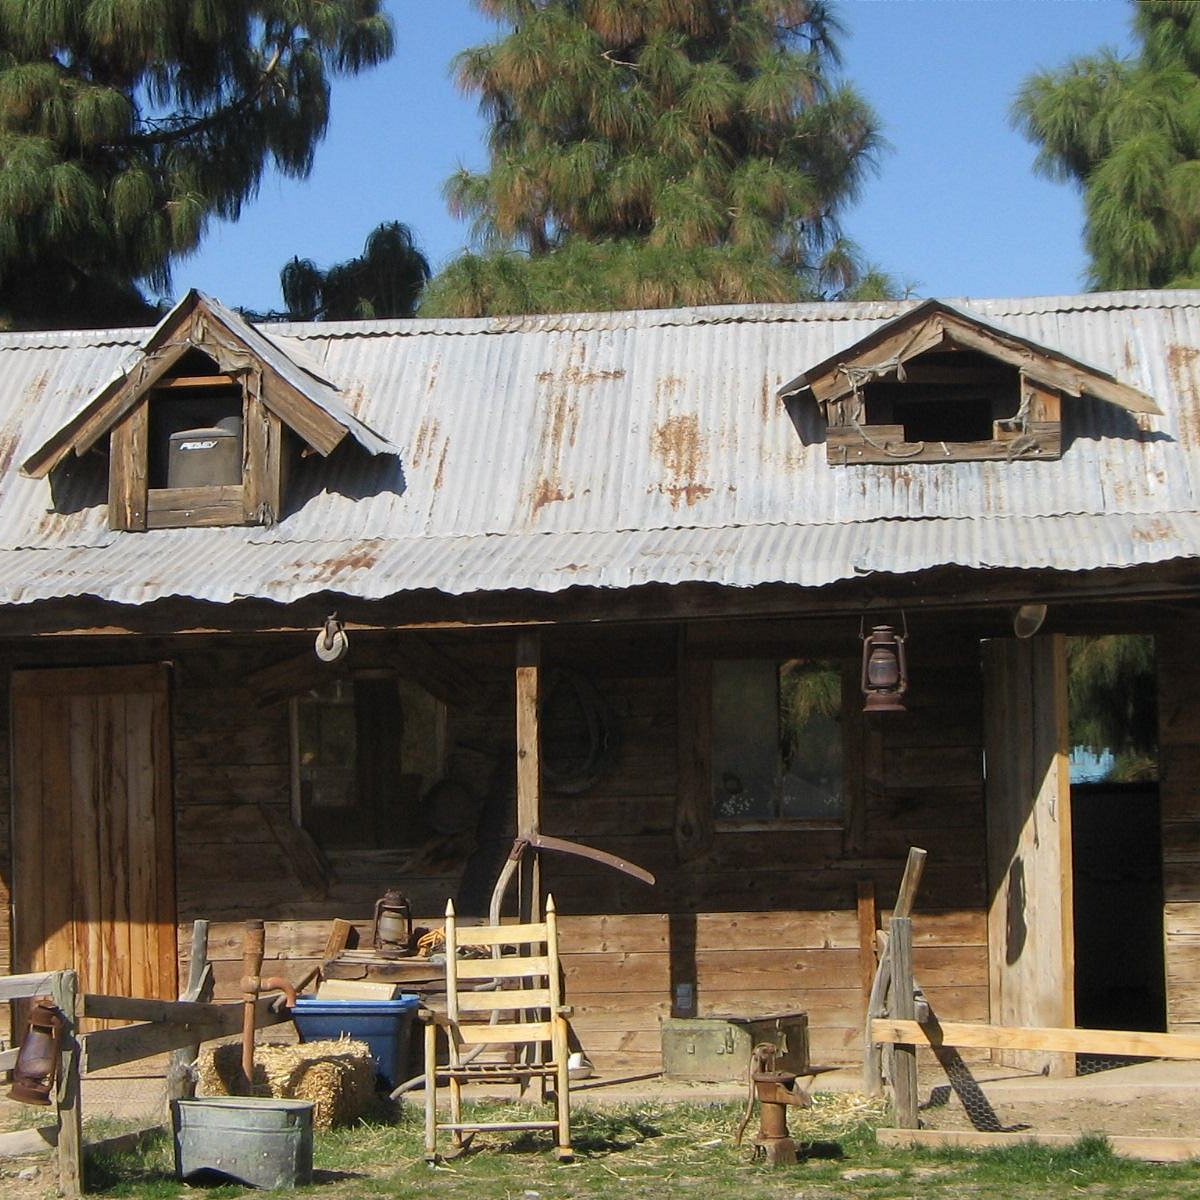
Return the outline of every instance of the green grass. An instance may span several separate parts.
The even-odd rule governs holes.
[[[1064,1200],[1077,1197],[1200,1198],[1200,1164],[1155,1165],[1117,1158],[1103,1139],[1087,1138],[1063,1149],[1023,1145],[983,1152],[890,1149],[876,1146],[872,1128],[884,1117],[879,1107],[820,1097],[813,1111],[792,1110],[788,1119],[794,1137],[805,1140],[812,1152],[796,1167],[772,1168],[751,1160],[748,1148],[732,1145],[742,1111],[738,1105],[636,1105],[611,1109],[577,1108],[574,1121],[575,1163],[557,1163],[544,1136],[515,1134],[480,1134],[472,1153],[434,1168],[424,1162],[420,1105],[408,1105],[392,1123],[368,1123],[316,1136],[315,1183],[294,1193],[343,1200],[364,1196],[406,1200],[645,1200],[669,1195],[700,1200],[826,1200],[863,1196],[870,1200],[949,1200],[960,1197],[1003,1200],[1030,1197]],[[256,1194],[235,1185],[187,1189],[174,1180],[170,1139],[165,1136],[139,1152],[89,1162],[88,1184],[101,1195],[171,1200],[190,1191],[209,1200]]]

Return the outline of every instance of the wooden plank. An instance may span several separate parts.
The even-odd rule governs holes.
[[[23,693],[20,687],[26,672],[13,672],[11,702],[13,772],[13,874],[12,902],[14,931],[13,965],[47,979],[42,932],[44,928],[43,879],[41,868],[42,827],[45,812],[41,766],[41,731],[43,701],[40,697]]]
[[[149,403],[143,399],[111,430],[109,451],[108,516],[110,528],[128,531],[140,531],[146,529],[148,488]]]
[[[27,1130],[19,1130],[0,1134],[0,1158],[15,1157],[47,1152],[57,1147],[59,1138],[59,1127],[55,1124]]]
[[[905,440],[902,426],[862,426],[862,434],[854,427],[830,427],[827,432],[826,455],[830,464],[841,465],[848,463],[875,464],[981,461],[1003,461],[1016,458],[1052,459],[1061,456],[1061,432],[1058,423],[1031,421],[1026,432],[1019,441],[1009,437],[967,442],[948,442],[936,441],[910,442]]]
[[[83,1187],[83,1144],[80,1087],[80,1054],[77,1036],[79,1028],[78,1014],[79,978],[74,970],[65,970],[56,975],[52,992],[53,1000],[67,1021],[54,1097],[59,1127],[57,1150],[59,1192],[63,1197],[81,1196]]]
[[[222,373],[192,376],[178,375],[163,380],[156,385],[156,390],[165,391],[209,389],[228,389],[240,386],[238,382],[233,376]]]
[[[267,407],[274,412],[311,447],[323,456],[328,456],[348,433],[346,428],[283,378],[268,368],[264,368],[262,375],[262,398]]]
[[[546,975],[551,967],[548,955],[534,955],[532,956],[518,956],[496,959],[465,959],[458,962],[456,970],[460,979],[516,978],[520,976]],[[470,944],[468,938],[464,937],[461,944]]]
[[[121,382],[101,393],[85,409],[54,435],[41,449],[22,464],[22,471],[36,478],[42,478],[73,451],[78,457],[83,455],[154,387],[157,383],[191,348],[191,342],[185,336],[179,340],[161,345],[154,354],[143,356],[134,370],[125,375]]]
[[[891,963],[891,1005],[900,1023],[911,1024],[915,1011],[915,984],[913,972],[911,917],[899,916],[892,919],[888,933],[888,953]],[[892,1062],[894,1103],[897,1123],[901,1128],[918,1128],[918,1088],[915,1044],[910,1041],[896,1043]]]
[[[212,488],[150,489],[148,496],[146,527],[152,529],[230,526],[245,524],[242,485],[224,485]]]
[[[205,1024],[220,1023],[233,1011],[230,1005],[180,1000],[169,1000],[111,995],[88,994],[82,996],[84,1016],[132,1021],[182,1024],[189,1023]]]
[[[881,1145],[890,1147],[991,1149],[1020,1145],[1071,1146],[1079,1141],[1081,1133],[980,1132],[959,1130],[907,1129],[876,1129],[876,1140]],[[1186,1162],[1200,1157],[1200,1137],[1140,1136],[1105,1134],[1105,1138],[1113,1153],[1119,1156],[1154,1162]]]
[[[49,971],[36,971],[36,972],[0,977],[0,1003],[19,999],[41,997],[50,993],[54,973]]]
[[[541,657],[540,634],[536,632],[521,632],[516,639],[515,695],[516,773],[516,832],[518,838],[535,836],[541,829],[542,781],[542,756],[540,722],[541,696]],[[526,922],[541,911],[541,882],[540,853],[526,853],[518,878],[518,915]]]
[[[864,997],[864,1004],[868,1003],[877,966],[875,947],[875,935],[878,928],[878,914],[876,904],[874,881],[870,879],[858,880],[857,904],[860,980]]]
[[[1166,1058],[1185,1060],[1200,1059],[1200,1036],[1194,1035],[1046,1027],[1017,1027],[946,1022],[924,1027],[914,1020],[881,1018],[871,1022],[872,1036],[878,1041],[886,1043],[914,1042],[920,1044],[941,1044],[947,1046]]]
[[[83,1044],[83,1070],[86,1075],[125,1063],[132,1062],[200,1041],[241,1033],[243,1009],[240,1003],[218,1006],[224,1011],[219,1020],[186,1026],[151,1023],[95,1031],[85,1036]],[[291,1021],[291,1015],[274,1012],[271,1007],[275,997],[268,996],[260,999],[256,1006],[256,1024],[259,1028]]]
[[[999,1025],[1062,1027],[1074,1020],[1070,794],[1065,655],[1065,641],[1059,634],[1025,640],[996,639],[983,643],[986,711],[988,877],[992,899],[989,910],[989,956],[993,1022]],[[1002,1063],[1031,1070],[1070,1074],[1074,1061],[1045,1055],[1013,1054],[1006,1048],[999,1053]]]

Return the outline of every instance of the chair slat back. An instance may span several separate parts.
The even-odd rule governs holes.
[[[556,915],[552,897],[547,898],[545,921],[503,925],[459,926],[452,903],[447,903],[445,927],[447,1017],[457,1023],[466,1018],[480,1023],[478,1035],[467,1025],[461,1031],[462,1044],[539,1042],[551,1039],[549,1020],[562,1005]],[[491,948],[491,958],[458,958],[462,946],[481,946]],[[472,990],[471,982],[495,979],[497,988],[489,991]],[[517,955],[502,955],[504,946],[517,946]],[[493,1014],[513,1014],[508,1019]]]

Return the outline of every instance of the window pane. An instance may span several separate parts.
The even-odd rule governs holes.
[[[842,753],[840,719],[842,705],[840,668],[836,664],[824,661],[795,659],[782,663],[779,668],[781,788],[780,815],[787,818],[826,819],[841,817],[843,809],[842,782]]]
[[[778,775],[779,737],[776,664],[769,660],[714,661],[713,666],[713,736],[712,781],[715,814],[718,819],[768,819],[775,816]]]

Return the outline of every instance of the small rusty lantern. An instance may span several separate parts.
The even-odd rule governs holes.
[[[907,711],[904,699],[908,689],[908,678],[905,645],[907,631],[898,635],[892,625],[876,625],[869,635],[862,635],[863,646],[861,686],[865,697],[864,713]]]
[[[59,1071],[66,1019],[58,1008],[47,998],[39,1001],[32,1007],[26,1031],[22,1038],[13,1072],[13,1084],[9,1093],[11,1099],[25,1104],[48,1106],[51,1102],[51,1093]]]
[[[403,955],[409,952],[412,935],[411,909],[408,899],[397,889],[389,889],[376,903],[374,913],[374,948],[395,955]]]

